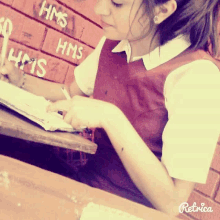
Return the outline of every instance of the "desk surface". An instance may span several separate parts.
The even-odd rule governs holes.
[[[12,110],[4,106],[0,105],[0,134],[4,135],[18,138],[31,141],[50,145],[80,151],[92,154],[96,153],[97,146],[96,144],[76,134],[71,133],[67,132],[63,132],[55,131],[57,132],[46,131],[38,125],[23,116]]]
[[[179,218],[175,218],[158,211],[133,202],[98,189],[93,188],[65,177],[59,175],[22,162],[5,156],[0,156],[0,205],[1,209],[0,214],[0,219],[15,220],[13,219],[22,220],[26,219],[31,220],[65,219],[66,220],[78,220],[84,207],[90,202],[92,202],[121,210],[129,213],[145,220],[156,220],[160,219],[167,220],[179,220]]]

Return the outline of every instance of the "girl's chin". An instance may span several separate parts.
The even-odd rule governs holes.
[[[104,34],[103,32],[104,35],[107,39],[120,41],[126,38],[126,37],[123,36],[117,33],[111,32],[113,31],[108,31],[104,30]]]

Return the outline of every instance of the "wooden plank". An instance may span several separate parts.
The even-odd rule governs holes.
[[[3,156],[0,156],[0,205],[1,209],[0,214],[0,219],[15,220],[13,219],[22,220],[26,219],[31,220],[65,219],[66,220],[78,220],[84,207],[90,202],[121,210],[144,220],[156,220],[160,219],[167,220],[179,220],[179,218],[172,217],[158,211],[109,193],[86,185],[76,181],[53,173],[11,158]]]
[[[56,131],[54,132],[46,131],[38,125],[30,120],[21,115],[16,112],[5,107],[0,104],[0,134],[13,137],[44,144],[70,149],[84,152],[86,153],[95,154],[98,146],[94,143],[78,135],[73,133]]]

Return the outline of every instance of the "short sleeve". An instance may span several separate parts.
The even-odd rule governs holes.
[[[79,87],[83,93],[89,96],[93,94],[94,86],[98,68],[100,54],[103,46],[106,39],[107,38],[103,36],[95,49],[80,65],[75,68],[74,73],[76,82]]]
[[[220,127],[220,73],[218,68],[211,61],[205,60],[198,60],[179,68],[172,73],[175,79],[168,82],[169,86],[166,95],[166,104],[169,116],[169,119],[165,127],[163,134],[163,145],[161,162],[164,164],[170,176],[174,178],[200,183],[206,183],[209,170],[215,150],[219,135]]]

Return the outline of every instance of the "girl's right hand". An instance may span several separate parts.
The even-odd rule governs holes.
[[[9,62],[6,58],[5,60],[5,62],[4,66],[0,67],[0,80],[2,80],[10,83],[17,86],[20,86],[20,82],[22,81],[22,73],[19,72],[19,69],[14,66],[13,63]]]

